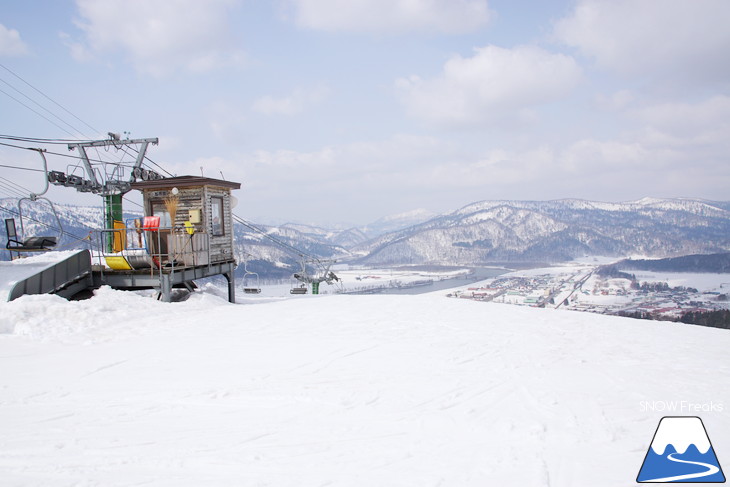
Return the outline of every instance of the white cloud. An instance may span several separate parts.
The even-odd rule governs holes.
[[[393,33],[415,31],[454,33],[471,32],[487,24],[491,16],[486,0],[350,0],[346,1],[330,0],[290,0],[294,8],[296,23],[302,27],[316,30],[331,31],[384,32]]]
[[[692,196],[724,200],[730,177],[725,154],[730,147],[729,142],[699,141],[695,138],[663,137],[660,141],[648,132],[639,132],[631,138],[617,140],[589,138],[578,140],[563,147],[549,146],[521,149],[512,148],[491,150],[480,158],[447,162],[426,168],[422,186],[435,194],[450,190],[460,191],[466,200],[489,199],[531,199],[538,200],[571,197],[608,201],[616,201],[636,199],[646,196]]]
[[[22,40],[18,31],[13,29],[9,29],[0,23],[0,56],[6,56],[10,57],[15,56],[21,56],[27,53],[28,49],[26,45]]]
[[[539,145],[498,144],[492,148],[476,147],[439,137],[402,134],[379,140],[325,146],[309,151],[287,150],[255,150],[228,157],[194,161],[186,167],[187,173],[198,174],[203,165],[207,174],[217,176],[221,170],[227,179],[243,182],[242,196],[255,212],[257,207],[285,208],[288,216],[294,219],[318,218],[322,215],[343,219],[368,219],[413,207],[426,206],[443,211],[480,199],[547,199],[573,197],[609,201],[631,200],[647,196],[693,196],[724,200],[730,180],[730,166],[726,163],[730,147],[726,123],[715,132],[709,128],[716,115],[700,117],[707,129],[701,133],[670,133],[648,123],[655,115],[660,118],[662,109],[646,112],[647,126],[613,138],[596,136]],[[683,111],[701,113],[704,102]]]
[[[619,173],[624,169],[635,170],[660,163],[654,156],[653,151],[642,143],[611,140],[584,139],[575,142],[561,152],[558,157],[557,164],[561,171],[567,173],[576,173],[585,172],[593,175]]]
[[[482,157],[476,157],[470,160],[454,160],[433,166],[427,171],[424,183],[434,191],[447,188],[461,190],[468,194],[477,189],[482,190],[489,196],[475,197],[475,199],[494,199],[505,198],[510,199],[525,198],[515,190],[518,186],[521,191],[535,191],[535,182],[543,180],[555,163],[556,157],[555,150],[547,146],[521,151],[498,149],[490,150]],[[494,193],[495,188],[500,188],[501,193]]]
[[[321,85],[308,90],[297,88],[290,95],[282,97],[276,97],[268,95],[259,98],[254,101],[252,108],[253,111],[266,115],[281,115],[290,116],[298,114],[302,112],[307,108],[321,102],[326,96],[329,90],[325,87]]]
[[[525,122],[535,118],[533,107],[565,97],[581,80],[581,70],[571,57],[561,54],[554,54],[537,47],[523,46],[507,49],[494,46],[487,46],[475,49],[475,55],[467,59],[456,55],[446,63],[441,74],[434,79],[426,80],[413,76],[407,79],[399,79],[396,83],[408,112],[415,117],[442,125],[477,125],[487,123],[502,123],[512,121]]]
[[[622,111],[628,108],[633,103],[636,101],[636,96],[630,90],[620,90],[609,95],[599,94],[596,97],[596,102],[598,107],[604,110],[611,111]]]
[[[244,114],[245,110],[240,108],[237,104],[229,102],[218,101],[211,104],[206,110],[206,116],[209,121],[209,127],[214,136],[220,141],[226,141],[230,143],[236,143],[240,140],[246,129],[247,119]]]
[[[304,152],[292,150],[256,151],[241,158],[252,168],[257,168],[266,172],[276,169],[284,169],[288,174],[280,176],[297,180],[311,180],[315,183],[321,181],[322,174],[311,170],[327,170],[327,179],[338,180],[352,176],[354,182],[363,181],[363,177],[385,181],[392,180],[395,173],[402,169],[420,168],[425,164],[433,164],[438,158],[451,151],[453,147],[436,138],[404,134],[397,134],[387,139],[369,142],[362,142],[324,147],[319,150]]]
[[[725,132],[726,136],[730,127],[730,96],[719,95],[694,104],[677,102],[652,105],[636,111],[632,114],[656,129],[678,136],[684,136],[700,134],[721,130]]]
[[[702,80],[727,82],[730,71],[728,56],[730,49],[730,29],[727,24],[730,17],[730,2],[721,0],[580,0],[571,15],[555,23],[555,36],[564,43],[577,48],[585,55],[594,59],[599,67],[628,75],[646,75],[683,80]]]
[[[82,19],[76,22],[85,35],[84,42],[67,42],[76,58],[82,60],[93,56],[114,59],[113,55],[120,53],[126,56],[139,72],[159,77],[180,70],[192,72],[201,72],[223,66],[240,63],[243,57],[241,52],[230,48],[230,29],[228,23],[228,12],[237,4],[236,0],[211,0],[203,2],[198,0],[77,0],[78,9]]]
[[[247,162],[261,167],[265,170],[282,169],[287,171],[296,170],[296,172],[306,173],[313,170],[321,169],[336,164],[338,157],[337,151],[331,147],[326,147],[320,150],[311,152],[303,152],[288,150],[267,151],[263,150],[256,151],[245,159]]]
[[[323,214],[341,220],[363,219],[361,223],[392,212],[396,208],[405,210],[412,209],[409,205],[401,206],[399,200],[422,200],[425,172],[444,157],[451,157],[459,149],[437,138],[404,134],[398,134],[386,139],[328,146],[312,151],[280,150],[249,152],[238,157],[235,170],[239,180],[244,182],[244,196],[256,206],[266,202],[285,207],[289,218],[304,220],[321,218]],[[225,172],[228,179],[234,179],[233,172]],[[253,205],[251,211],[259,211]]]

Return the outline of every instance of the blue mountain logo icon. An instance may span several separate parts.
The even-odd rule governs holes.
[[[637,482],[642,483],[695,482],[702,483],[724,483],[726,479],[717,458],[702,421],[699,417],[663,417],[660,421],[637,478]]]

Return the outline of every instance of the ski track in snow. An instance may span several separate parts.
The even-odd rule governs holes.
[[[674,399],[727,402],[730,380],[726,364],[730,335],[727,331],[676,324],[650,322],[557,310],[541,310],[450,299],[437,295],[407,296],[315,296],[251,305],[230,305],[222,298],[203,292],[182,303],[161,303],[139,295],[102,288],[92,300],[72,303],[52,296],[31,296],[0,305],[0,328],[15,331],[0,335],[0,439],[0,468],[4,485],[70,485],[439,486],[614,486],[633,482],[661,413],[641,412],[639,401]],[[702,415],[713,439],[730,438],[730,424],[718,414]],[[717,451],[730,450],[721,440]]]

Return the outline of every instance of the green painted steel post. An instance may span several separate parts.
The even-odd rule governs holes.
[[[105,204],[105,225],[107,230],[114,230],[114,221],[123,221],[123,214],[122,201],[123,195],[119,194],[115,194],[113,195],[108,195],[104,196]],[[106,247],[105,251],[110,253],[114,251],[114,242],[115,232],[107,232],[106,243]]]

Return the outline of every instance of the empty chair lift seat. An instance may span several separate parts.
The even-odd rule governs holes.
[[[38,236],[30,237],[22,241],[18,239],[14,218],[5,219],[6,230],[8,238],[6,245],[6,249],[13,251],[23,252],[38,251],[45,251],[50,250],[57,245],[57,238],[54,236]]]

